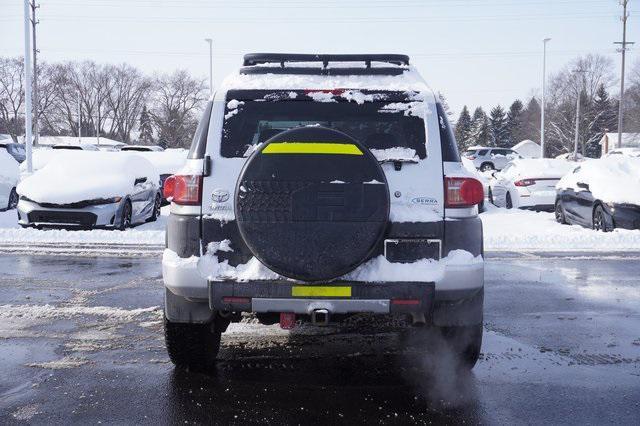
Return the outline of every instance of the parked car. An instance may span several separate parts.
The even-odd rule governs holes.
[[[623,155],[633,157],[640,157],[640,148],[617,148],[610,151],[605,155],[606,157]]]
[[[640,229],[640,158],[619,155],[585,162],[578,165],[557,184],[557,193],[555,207],[555,215],[557,222],[565,224],[575,224],[601,231],[610,231],[616,228],[635,229]]]
[[[168,149],[170,150],[158,151],[131,151],[121,150],[129,153],[134,152],[138,155],[146,159],[155,166],[160,178],[160,188],[163,188],[165,182],[168,177],[178,172],[184,165],[187,159],[188,150],[182,150]],[[163,197],[162,203],[164,205],[168,204],[168,201]]]
[[[23,144],[15,143],[10,140],[0,140],[0,150],[3,150],[10,154],[18,163],[22,163],[26,158],[25,148]]]
[[[556,194],[556,185],[564,175],[571,171],[575,164],[564,160],[552,159],[517,159],[509,163],[501,172],[495,172],[490,183],[489,196],[490,202],[499,207],[529,209],[539,211],[544,210],[553,211]]]
[[[17,188],[20,198],[18,204],[19,224],[24,227],[31,226],[56,226],[90,228],[98,227],[124,229],[132,225],[156,220],[160,213],[161,197],[159,190],[159,178],[154,166],[143,158],[134,154],[123,155],[116,152],[69,151],[60,153],[54,157],[41,169],[21,181]]]
[[[476,168],[481,171],[496,170],[502,170],[508,163],[514,159],[523,158],[515,151],[510,149],[485,147],[472,147],[465,152],[464,156],[473,162]]]
[[[419,326],[410,330],[420,337],[439,333],[466,367],[472,367],[479,357],[482,338],[483,274],[482,228],[477,208],[483,197],[482,185],[463,167],[444,108],[405,55],[338,55],[248,54],[240,71],[229,76],[208,104],[197,129],[185,168],[165,183],[165,195],[172,200],[162,265],[165,288],[165,339],[170,359],[179,366],[205,370],[214,366],[221,336],[231,321],[239,321],[241,312],[254,312],[259,322],[291,329],[299,319],[320,327],[358,313],[398,315]]]
[[[86,151],[99,151],[99,150],[95,145],[91,144],[80,144],[76,145],[66,144],[58,144],[51,147],[54,150],[63,150]]]
[[[125,152],[129,151],[144,152],[161,152],[165,150],[161,147],[156,145],[125,145],[121,147],[120,151],[125,151]]]
[[[7,210],[15,208],[18,202],[18,198],[16,188],[19,178],[19,169],[17,161],[7,152],[3,150],[0,150],[0,210]]]

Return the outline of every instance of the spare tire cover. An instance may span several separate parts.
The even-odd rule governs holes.
[[[366,147],[342,132],[322,127],[302,127],[282,132],[267,141],[249,157],[238,179],[234,200],[237,224],[241,235],[250,251],[268,268],[286,277],[307,281],[318,281],[336,278],[353,270],[370,256],[383,237],[389,217],[389,192],[385,175],[376,159]]]

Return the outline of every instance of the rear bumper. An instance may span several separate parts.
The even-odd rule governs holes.
[[[555,205],[556,193],[552,191],[541,191],[539,192],[535,191],[531,192],[525,188],[519,192],[519,202],[518,207],[522,209],[552,211]]]
[[[611,206],[609,205],[605,207],[612,216],[616,228],[621,228],[633,230],[636,229],[640,229],[640,206],[624,204],[614,204]]]

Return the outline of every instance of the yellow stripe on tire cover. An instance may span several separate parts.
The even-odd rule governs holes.
[[[293,286],[291,293],[293,297],[351,297],[351,287],[347,286]]]
[[[335,143],[313,142],[272,142],[262,150],[262,154],[326,154],[349,155],[363,155],[362,151],[356,145],[348,143]]]

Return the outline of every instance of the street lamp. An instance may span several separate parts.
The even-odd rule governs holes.
[[[542,82],[542,88],[541,111],[541,135],[540,139],[541,151],[541,158],[545,158],[545,105],[546,83],[546,47],[551,38],[544,38],[543,41],[543,59]]]
[[[213,95],[213,70],[212,49],[212,42],[213,42],[212,38],[205,38],[205,40],[209,45],[209,79],[210,97],[214,96]]]
[[[579,138],[580,111],[581,103],[581,95],[585,84],[584,81],[584,75],[586,72],[586,70],[580,69],[573,70],[577,78],[582,79],[582,81],[578,82],[577,91],[576,117],[575,129],[574,152],[573,159],[577,161]]]

